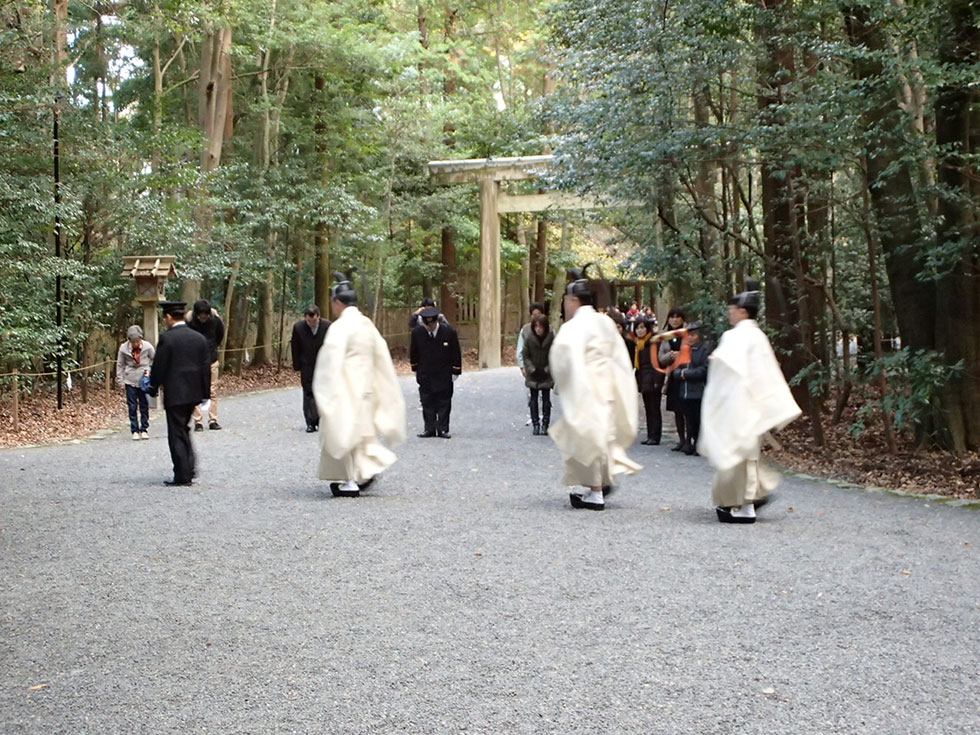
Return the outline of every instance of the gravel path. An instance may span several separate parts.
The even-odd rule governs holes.
[[[646,469],[623,483],[602,514],[572,510],[559,480],[559,457],[550,439],[529,436],[516,368],[466,374],[457,382],[451,441],[413,438],[421,423],[414,383],[404,378],[411,436],[395,466],[361,499],[335,499],[316,478],[317,437],[303,433],[300,391],[277,391],[221,401],[222,431],[195,435],[201,476],[193,488],[165,488],[170,467],[162,414],[154,414],[150,442],[131,442],[127,431],[97,442],[0,452],[0,725],[1,733],[767,733],[976,733],[980,726],[980,513],[933,502],[851,490],[792,477],[755,526],[719,525],[709,505],[710,471],[704,460],[638,444],[630,452]]]

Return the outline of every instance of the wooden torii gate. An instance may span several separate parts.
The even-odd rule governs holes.
[[[500,274],[500,233],[499,214],[506,213],[598,208],[605,206],[597,200],[558,192],[511,196],[501,192],[500,182],[534,179],[549,168],[553,161],[552,154],[522,157],[432,161],[427,166],[432,181],[439,185],[478,183],[480,188],[480,247],[481,251],[478,340],[478,359],[480,368],[495,368],[501,366],[501,297]]]

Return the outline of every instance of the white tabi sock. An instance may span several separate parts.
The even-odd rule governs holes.
[[[733,517],[756,518],[756,515],[754,507],[751,503],[747,503],[738,508],[730,510]]]
[[[356,482],[352,480],[348,480],[340,486],[340,490],[345,491],[355,491],[359,490],[359,486]]]
[[[601,490],[595,491],[590,490],[587,494],[582,497],[585,502],[599,505],[603,505],[604,501],[603,494]]]

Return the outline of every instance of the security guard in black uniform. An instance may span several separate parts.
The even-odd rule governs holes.
[[[155,396],[162,385],[164,392],[164,404],[167,420],[168,440],[174,471],[173,480],[164,481],[168,485],[190,485],[195,474],[195,457],[190,435],[189,425],[194,407],[210,395],[210,351],[206,337],[188,327],[184,319],[186,302],[164,302],[160,304],[168,330],[159,337],[150,377],[150,393]]]
[[[435,437],[450,439],[449,422],[453,392],[453,383],[462,371],[461,352],[457,332],[447,324],[439,322],[439,310],[431,306],[422,310],[419,315],[423,323],[412,330],[410,349],[410,360],[412,369],[416,374],[423,412],[424,430],[417,435],[422,438]]]

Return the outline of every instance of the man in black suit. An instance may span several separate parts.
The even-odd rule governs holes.
[[[422,438],[434,437],[450,438],[449,421],[453,391],[453,383],[461,373],[461,352],[457,332],[447,324],[440,323],[438,310],[431,306],[422,310],[419,315],[423,323],[412,330],[410,349],[411,366],[416,375],[423,412],[424,430],[417,435]]]
[[[306,423],[306,432],[311,433],[317,431],[319,424],[319,416],[312,388],[314,370],[318,353],[323,342],[331,321],[322,319],[318,305],[309,305],[304,313],[304,319],[296,322],[293,326],[291,344],[293,370],[300,372],[303,397],[303,411]]]
[[[164,481],[168,485],[190,485],[195,474],[195,459],[189,428],[193,409],[210,394],[211,371],[209,346],[206,337],[188,327],[184,319],[185,302],[162,302],[161,306],[168,331],[160,336],[150,376],[151,395],[155,395],[162,385],[164,392],[164,403],[167,421],[169,447],[173,464],[174,475],[172,480]]]

